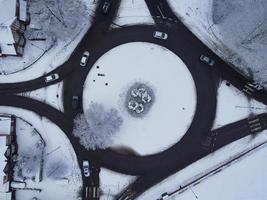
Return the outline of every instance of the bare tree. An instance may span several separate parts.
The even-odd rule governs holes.
[[[91,103],[89,107],[85,112],[85,114],[78,115],[74,121],[75,124],[73,134],[80,139],[80,142],[85,148],[94,150],[97,149],[104,149],[109,147],[112,145],[114,136],[119,129],[123,122],[122,118],[118,114],[117,110],[113,109],[106,111],[102,105],[95,103]]]

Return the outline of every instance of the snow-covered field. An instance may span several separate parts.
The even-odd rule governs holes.
[[[34,147],[30,145],[35,143],[36,139],[36,134],[32,135],[31,134],[34,128],[38,132],[39,132],[45,143],[43,162],[43,180],[40,182],[29,179],[26,179],[27,188],[32,188],[41,189],[42,192],[31,190],[17,190],[17,200],[30,199],[34,197],[50,200],[59,199],[77,200],[80,196],[80,190],[82,186],[81,172],[77,160],[76,155],[66,135],[56,126],[45,118],[41,118],[32,112],[21,109],[10,107],[5,107],[1,106],[0,109],[3,113],[13,114],[26,120],[29,124],[25,124],[22,120],[18,122],[17,130],[18,138],[18,145],[22,147],[22,151],[20,156],[24,155],[34,160],[28,153],[27,156],[23,150],[26,149],[27,144],[29,149]],[[21,180],[21,177],[15,175],[15,179]]]
[[[266,58],[265,54],[267,46],[266,44],[267,38],[266,24],[267,22],[267,2],[264,0],[250,1],[252,0],[238,0],[234,1],[228,0],[223,1],[219,0],[179,0],[181,1],[167,0],[176,14],[187,26],[191,31],[215,52],[224,59],[233,64],[245,74],[266,85]]]
[[[101,195],[101,200],[111,200],[119,193],[123,191],[126,187],[132,183],[133,183],[136,178],[137,177],[121,174],[117,173],[104,168],[102,168],[100,172],[100,185],[102,196]]]
[[[229,200],[244,199],[240,197],[248,196],[252,197],[246,199],[260,200],[264,199],[263,196],[265,195],[262,186],[264,180],[260,174],[265,170],[266,161],[255,152],[250,155],[254,158],[247,157],[238,164],[235,163],[229,167],[226,171],[230,170],[231,174],[223,171],[215,176],[216,178],[208,178],[201,182],[195,187],[190,188],[180,195],[173,196],[169,199],[177,200],[203,199],[225,199]],[[143,200],[159,198],[162,193],[174,191],[185,184],[189,180],[194,179],[197,175],[207,171],[211,168],[227,161],[234,155],[238,154],[259,144],[267,141],[267,130],[255,136],[248,136],[232,143],[194,163],[186,168],[178,172],[149,190],[137,199]],[[222,81],[218,90],[217,112],[213,128],[214,129],[247,117],[254,114],[259,114],[267,111],[267,107],[264,105],[254,100],[250,100],[241,92],[232,86],[227,86],[225,81]],[[253,178],[253,165],[259,165],[258,169],[259,173],[255,173]],[[249,161],[246,160],[253,160],[254,164],[246,165]],[[243,188],[248,188],[252,189],[245,192]],[[265,144],[264,150],[260,150],[266,152],[267,148]],[[235,165],[242,166],[241,169]],[[219,187],[219,183],[224,187]],[[265,161],[264,165],[261,164]],[[252,181],[255,184],[251,184]],[[253,190],[256,194],[254,195]]]
[[[266,159],[267,147],[265,144],[265,147],[252,154],[239,162],[234,164],[217,174],[202,182],[202,183],[190,188],[182,194],[178,195],[173,199],[178,200],[185,200],[196,199],[203,200],[211,199],[222,200],[237,200],[241,199],[252,200],[263,200],[267,199],[267,195],[265,187],[267,173],[266,169],[267,165]]]
[[[265,157],[267,149],[267,145],[265,145],[247,156],[243,157],[233,164],[225,168],[220,172],[205,179],[195,186],[191,185],[187,190],[180,194],[178,193],[168,199],[175,200],[185,200],[198,199],[202,200],[213,199],[220,199],[235,200],[239,199],[256,200],[262,200],[266,198],[266,193],[263,187],[265,181],[266,173],[265,167],[267,163]],[[229,145],[221,150],[214,153],[196,162],[160,183],[153,188],[149,189],[148,191],[138,198],[139,200],[156,199],[166,192],[170,193],[178,189],[191,179],[193,180],[195,176],[209,170],[211,165],[215,166],[228,160],[232,156],[244,150],[259,144],[256,140],[261,140],[264,138],[253,140],[246,138]],[[265,142],[266,138],[266,130],[265,133]]]
[[[114,27],[119,26],[142,24],[154,24],[154,20],[153,19],[150,15],[150,13],[148,9],[144,0],[122,0],[119,8],[118,13],[113,25]]]
[[[229,86],[226,85],[227,81],[222,81],[220,86],[218,90],[218,99],[216,113],[216,117],[214,122],[213,129],[215,129],[227,124],[246,118],[250,116],[267,112],[267,106],[257,101],[252,99],[248,99],[244,94],[231,85]]]
[[[114,143],[112,147],[117,148],[126,147],[141,155],[151,154],[165,150],[178,141],[185,133],[189,127],[195,111],[196,103],[196,92],[194,82],[189,71],[181,59],[170,51],[158,45],[148,43],[136,42],[122,45],[111,50],[104,55],[95,63],[90,72],[84,86],[83,102],[84,109],[88,109],[91,102],[102,104],[107,109],[113,108],[118,110],[119,114],[123,119],[123,123],[119,131],[114,138]],[[155,99],[150,110],[141,118],[135,118],[128,113],[125,104],[126,92],[135,82],[140,82],[146,84],[154,91]],[[147,56],[143,59],[139,59],[145,55]]]
[[[0,83],[13,82],[20,82],[33,79],[51,71],[64,63],[70,56],[73,51],[90,27],[91,26],[92,18],[97,3],[93,0],[85,1],[86,0],[73,1],[69,0],[66,2],[61,0],[59,1],[48,1],[48,0],[40,2],[35,0],[30,2],[31,22],[32,23],[28,31],[38,31],[43,33],[48,38],[46,43],[29,41],[29,44],[26,46],[25,53],[22,58],[14,57],[0,57],[0,71],[3,75],[0,75]]]

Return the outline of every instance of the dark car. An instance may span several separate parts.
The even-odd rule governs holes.
[[[78,109],[79,107],[79,97],[77,96],[73,96],[72,99],[72,108],[74,109]]]
[[[102,12],[104,15],[108,15],[108,14],[110,11],[112,3],[107,1],[103,4],[102,11]]]
[[[200,61],[201,61],[206,64],[210,66],[214,66],[215,62],[215,61],[208,57],[204,55],[201,55],[200,57]]]

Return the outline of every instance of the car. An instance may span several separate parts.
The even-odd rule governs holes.
[[[112,3],[107,1],[105,2],[104,3],[102,8],[102,12],[105,16],[106,14],[107,16],[110,11]]]
[[[153,37],[158,39],[165,40],[169,37],[168,36],[167,33],[162,32],[158,31],[154,31],[153,33]]]
[[[215,62],[215,61],[208,57],[209,56],[201,55],[200,57],[200,61],[210,66],[214,66]]]
[[[87,51],[86,50],[83,54],[82,59],[81,57],[80,65],[82,66],[86,66],[87,63],[90,56],[90,53]]]
[[[167,193],[163,193],[161,196],[161,199],[159,200],[164,200],[168,198],[169,196],[170,195],[166,192]]]
[[[47,83],[52,82],[58,79],[59,79],[59,75],[57,73],[53,73],[55,74],[52,74],[48,76],[45,77],[45,82]]]
[[[264,89],[263,85],[261,84],[263,83],[253,82],[251,83],[249,82],[248,81],[246,85],[250,87],[256,89],[254,90],[260,91]]]
[[[79,107],[79,96],[72,96],[72,108],[74,109],[78,109]]]
[[[83,162],[83,173],[85,177],[89,177],[90,175],[90,166],[89,161],[85,160]]]

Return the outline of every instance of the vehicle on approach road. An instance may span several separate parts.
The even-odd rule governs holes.
[[[58,79],[59,79],[59,75],[56,73],[54,74],[52,74],[45,77],[45,82],[47,83],[52,82]]]
[[[83,162],[83,172],[85,177],[89,177],[90,175],[90,166],[89,161],[85,160]]]
[[[214,66],[215,62],[215,61],[208,57],[204,55],[201,55],[200,57],[200,61],[210,66]]]
[[[80,65],[82,66],[86,66],[87,63],[90,56],[90,53],[87,51],[86,50],[83,54],[82,59],[81,57]]]
[[[79,101],[79,96],[72,96],[72,108],[74,109],[78,109],[80,104]]]
[[[168,38],[168,34],[163,32],[158,31],[154,31],[153,33],[153,37],[158,39],[165,40]]]
[[[108,1],[107,1],[105,2],[104,3],[102,8],[102,12],[104,15],[108,15],[108,13],[109,13],[111,9],[112,3]]]
[[[254,82],[250,83],[252,82],[247,82],[246,84],[247,86],[252,88],[258,91],[260,91],[264,89],[263,85],[261,84],[263,83]]]

